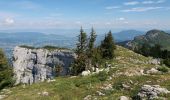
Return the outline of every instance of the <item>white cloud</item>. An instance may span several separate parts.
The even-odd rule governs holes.
[[[141,3],[146,4],[152,4],[156,2],[152,1],[144,1]]]
[[[143,1],[142,4],[158,4],[166,2],[166,0],[150,0],[146,1]]]
[[[125,2],[124,5],[136,5],[140,3],[137,1],[133,1],[131,2]]]
[[[122,10],[122,12],[141,12],[153,10],[164,8],[165,7],[138,7],[134,8]]]
[[[105,7],[105,9],[110,10],[120,8],[120,6],[107,6],[109,7]]]
[[[123,21],[126,19],[122,17],[121,17],[116,20]]]
[[[162,3],[166,2],[166,0],[158,0],[157,3]]]
[[[10,18],[6,18],[4,21],[5,26],[6,25],[10,25],[14,24],[15,20],[14,22],[14,19]]]

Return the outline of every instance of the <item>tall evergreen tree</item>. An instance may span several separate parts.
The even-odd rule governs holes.
[[[85,53],[87,49],[87,35],[82,28],[82,26],[80,30],[80,35],[78,37],[78,44],[77,42],[76,46],[77,44],[76,53],[79,57],[80,55]]]
[[[87,36],[83,29],[82,28],[81,26],[80,35],[78,37],[78,43],[75,45],[77,45],[76,49],[75,53],[76,51],[77,56],[76,60],[75,60],[73,65],[72,66],[72,74],[77,75],[86,69],[86,61],[87,57],[86,53],[87,47]]]
[[[93,55],[94,47],[96,39],[96,35],[97,37],[96,33],[92,27],[89,40],[88,44],[88,48],[87,53],[89,58],[91,58]]]
[[[114,56],[114,51],[116,47],[114,41],[113,36],[112,38],[112,33],[110,30],[109,32],[105,37],[105,39],[101,42],[101,46],[100,46],[102,54],[102,57],[107,59],[111,59],[114,58],[115,54]]]

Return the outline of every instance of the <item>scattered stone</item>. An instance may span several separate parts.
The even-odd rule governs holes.
[[[96,91],[99,96],[104,96],[105,94],[99,91]]]
[[[1,94],[11,94],[9,93],[13,92],[8,89],[3,89],[1,92]]]
[[[112,84],[104,84],[104,87],[101,87],[101,89],[106,90],[113,90]]]
[[[161,61],[159,60],[161,59],[151,59],[149,62],[150,64],[159,65]]]
[[[92,100],[92,96],[91,95],[87,95],[86,98],[85,96],[83,100]]]
[[[142,69],[130,69],[132,70],[128,70],[124,73],[123,74],[123,75],[130,76],[138,76],[145,75],[144,72],[144,70]]]
[[[52,79],[50,79],[47,80],[48,83],[53,82],[57,81],[54,79],[50,80]]]
[[[129,84],[133,84],[133,81],[132,80],[128,81],[131,83]]]
[[[88,70],[87,71],[83,71],[81,75],[83,76],[87,76],[90,75],[91,72]]]
[[[129,100],[129,98],[125,96],[121,96],[120,99],[121,100]]]
[[[0,95],[0,100],[4,99],[6,96],[7,95]]]
[[[137,96],[142,99],[143,98],[149,98],[149,100],[158,99],[159,99],[159,95],[162,94],[166,94],[170,93],[170,90],[169,92],[166,88],[162,88],[158,85],[143,85],[141,88],[141,89]]]
[[[156,68],[152,68],[149,70],[145,72],[148,74],[156,74],[161,72],[156,69]]]
[[[122,84],[122,87],[127,90],[130,90],[131,89],[130,86],[126,85],[127,84]]]
[[[39,92],[38,91],[38,95],[47,96],[49,96],[49,93],[45,91],[41,93]]]
[[[109,77],[107,80],[110,81],[108,80],[112,80],[112,77]]]

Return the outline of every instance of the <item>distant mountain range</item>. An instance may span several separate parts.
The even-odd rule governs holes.
[[[113,33],[114,38],[119,42],[122,41],[131,40],[135,37],[141,35],[142,35],[146,32],[134,30],[125,30],[117,33]]]
[[[132,40],[130,41],[126,41],[119,43],[119,44],[129,48],[132,49],[137,48],[145,43],[149,44],[151,46],[155,46],[153,45],[158,44],[163,48],[161,49],[165,49],[170,50],[170,34],[167,33],[167,32],[159,30],[152,30],[148,31],[145,35],[137,36]]]
[[[12,51],[15,46],[22,45],[27,45],[37,47],[41,47],[47,45],[49,45],[61,47],[73,48],[75,45],[76,37],[70,37],[63,35],[47,34],[35,32],[21,32],[11,33],[7,33],[1,32],[0,35],[0,48],[3,48],[5,51],[8,57],[10,57],[12,55]]]
[[[11,32],[13,33],[5,32],[0,32],[0,48],[2,48],[8,53],[6,54],[10,56],[12,55],[12,51],[15,46],[22,45],[27,45],[37,47],[41,47],[46,45],[50,45],[55,46],[67,48],[74,48],[77,40],[77,37],[76,37],[78,34],[78,32],[76,36],[75,31],[73,35],[71,35],[67,32],[69,34],[62,34],[60,35],[59,33],[55,34],[48,34],[37,32]],[[126,30],[122,31],[114,33],[113,34],[115,41],[123,44],[127,43],[127,40],[133,40],[133,38],[140,35],[144,35],[145,32],[134,30]],[[96,43],[97,45],[101,43],[101,40],[103,40],[105,36],[105,35],[102,30],[102,33],[104,34],[97,34],[97,38]],[[62,33],[64,33],[63,31]],[[99,33],[101,33],[100,31]]]

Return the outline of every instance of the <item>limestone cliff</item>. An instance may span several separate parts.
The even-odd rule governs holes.
[[[74,61],[75,55],[72,51],[68,50],[60,50],[56,49],[56,50],[39,49],[35,49],[25,48],[17,46],[17,47],[14,48],[13,57],[13,64],[14,72],[16,80],[16,84],[22,83],[26,83],[30,84],[42,81],[49,78],[50,79],[58,75],[64,75],[69,74],[69,68],[72,62]]]

